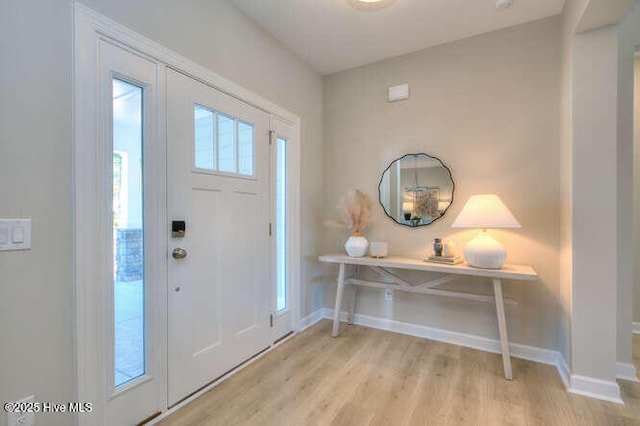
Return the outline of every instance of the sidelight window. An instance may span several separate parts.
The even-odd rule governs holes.
[[[113,163],[112,188],[113,200],[112,204],[113,216],[114,308],[114,358],[115,362],[114,381],[116,388],[145,374],[145,321],[144,302],[145,298],[143,184],[143,88],[121,80],[112,79],[113,127]]]

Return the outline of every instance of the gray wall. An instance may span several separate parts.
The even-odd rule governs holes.
[[[572,354],[572,373],[612,381],[615,377],[617,314],[617,216],[618,212],[616,188],[617,176],[616,123],[617,83],[617,46],[616,29],[610,26],[574,36],[572,53],[573,57],[572,88],[573,140],[572,155],[573,229]]]
[[[461,248],[477,231],[454,232],[450,226],[469,196],[475,193],[498,193],[523,226],[521,230],[492,232],[506,245],[511,263],[531,264],[541,276],[537,283],[507,282],[505,293],[521,302],[518,306],[507,308],[511,341],[557,350],[560,309],[559,303],[560,185],[560,40],[561,20],[555,17],[431,48],[325,77],[325,217],[331,217],[338,198],[350,188],[359,188],[375,199],[380,175],[389,162],[405,153],[420,152],[438,156],[451,168],[456,185],[455,201],[446,217],[427,228],[411,229],[394,224],[375,204],[374,226],[366,232],[370,240],[387,240],[392,253],[421,257],[430,252],[433,238],[454,239]],[[494,306],[398,293],[393,302],[386,302],[379,291],[362,291],[357,312],[494,338],[498,338]],[[386,88],[406,81],[411,85],[411,99],[393,104],[386,101]],[[324,249],[333,252],[341,250],[347,235],[339,230],[328,230]],[[457,287],[491,293],[485,280],[465,279]],[[335,287],[328,284],[325,298],[327,307],[332,307]],[[337,271],[327,267],[327,279]]]
[[[74,399],[72,304],[71,203],[72,192],[71,163],[72,133],[71,125],[72,7],[69,1],[0,0],[0,78],[2,90],[0,100],[0,217],[33,217],[33,251],[0,254],[0,401],[9,401],[34,393],[39,401],[65,402]],[[321,272],[315,261],[322,218],[323,171],[322,166],[322,78],[225,0],[189,1],[151,0],[133,2],[122,0],[87,0],[87,5],[299,115],[302,120],[302,251],[303,315],[322,307],[322,288],[316,277]],[[40,424],[68,426],[72,421],[67,415],[52,415]],[[0,425],[5,423],[5,414],[0,409]]]
[[[634,52],[640,45],[640,0],[635,0],[630,10],[619,23],[617,30],[617,49],[618,93],[617,112],[617,187],[618,209],[618,297],[617,328],[618,336],[616,362],[631,363],[633,350],[632,341],[633,301],[633,290],[635,262],[634,251],[635,242],[633,236],[634,220],[634,155],[638,155],[634,148]]]
[[[14,400],[32,394],[40,401],[64,402],[73,399],[71,244],[71,13],[68,0],[44,1],[0,0],[0,82],[0,216],[33,218],[32,251],[0,253],[0,401]],[[45,424],[65,426],[71,423],[69,415],[51,415]],[[0,408],[0,424],[5,424],[5,413]]]
[[[562,46],[561,61],[562,67],[561,76],[560,147],[560,198],[561,202],[560,215],[561,232],[560,237],[560,281],[559,285],[560,321],[558,329],[558,350],[571,369],[571,344],[573,265],[573,138],[572,103],[573,42],[574,33],[582,12],[589,0],[567,0],[565,6],[562,17],[561,46]]]

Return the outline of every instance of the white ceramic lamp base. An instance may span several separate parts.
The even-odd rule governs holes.
[[[488,234],[484,229],[480,234],[466,245],[464,249],[464,255],[466,262],[471,266],[486,269],[501,269],[505,262],[507,256],[506,251],[503,245]]]

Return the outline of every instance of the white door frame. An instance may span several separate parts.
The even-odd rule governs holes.
[[[103,317],[95,314],[102,311],[103,299],[90,284],[102,274],[101,248],[95,243],[104,240],[98,221],[105,189],[101,184],[104,178],[95,164],[102,154],[97,142],[99,131],[97,120],[98,114],[96,98],[98,91],[97,47],[99,40],[104,39],[157,63],[158,69],[159,92],[164,93],[166,68],[172,68],[216,89],[241,100],[272,115],[272,128],[279,120],[295,128],[290,141],[292,148],[289,171],[291,175],[289,225],[290,238],[289,243],[290,284],[294,332],[300,331],[300,126],[299,117],[238,85],[179,55],[79,3],[74,4],[74,109],[73,174],[74,196],[73,219],[74,262],[73,267],[75,318],[76,383],[78,401],[93,403],[93,414],[80,414],[77,418],[77,425],[102,425],[104,421],[104,408],[108,397],[105,383],[105,341],[102,337],[105,326]],[[165,367],[158,378],[163,384],[163,390],[159,396],[159,411],[166,411],[166,363],[167,339],[153,343],[153,349],[160,356]],[[165,202],[151,207],[160,212],[158,221],[167,226],[166,207],[166,167],[151,171],[160,183],[161,198]],[[166,157],[165,113],[166,107],[162,98],[158,105],[160,113],[156,125],[159,150],[158,155]],[[166,335],[168,315],[165,302],[159,308],[159,335]],[[156,266],[160,272],[161,286],[168,293],[166,278],[166,255],[164,263]],[[165,234],[152,238],[159,243],[154,249],[167,251]]]
[[[299,331],[300,317],[300,303],[296,303],[300,298],[299,290],[300,272],[299,264],[292,259],[300,259],[299,245],[300,225],[300,204],[298,196],[300,192],[300,181],[299,168],[301,151],[299,140],[300,129],[297,125],[287,122],[272,115],[270,122],[271,140],[270,144],[271,148],[271,198],[272,203],[271,212],[273,226],[277,230],[275,214],[276,210],[275,206],[276,186],[275,172],[276,138],[284,138],[287,142],[287,217],[287,255],[288,299],[287,308],[282,312],[277,312],[276,291],[276,239],[274,234],[272,240],[272,258],[271,265],[272,269],[271,276],[273,284],[271,323],[272,323],[272,341],[277,341],[287,334],[282,329],[281,319],[292,320],[291,329],[294,333]]]

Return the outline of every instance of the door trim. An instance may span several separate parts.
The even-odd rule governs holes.
[[[152,144],[148,138],[144,138],[144,148],[150,161],[145,161],[145,175],[153,193],[153,204],[146,210],[159,213],[151,218],[145,210],[145,224],[149,231],[145,236],[145,258],[153,259],[153,267],[145,265],[145,277],[156,286],[145,286],[145,300],[158,304],[144,316],[153,320],[145,326],[147,349],[154,358],[146,357],[146,371],[142,377],[117,389],[113,390],[113,378],[107,377],[113,360],[111,343],[107,329],[113,326],[113,317],[104,309],[112,291],[103,286],[109,270],[104,248],[110,235],[106,228],[112,224],[106,209],[110,204],[112,195],[108,183],[108,152],[110,133],[105,131],[101,114],[107,113],[102,85],[103,69],[99,64],[99,45],[114,46],[126,53],[142,58],[153,66],[154,81],[151,89],[150,107],[144,118],[145,126],[150,126],[150,138],[164,140],[164,124],[163,75],[164,69],[153,59],[93,30],[91,23],[77,18],[75,29],[73,174],[74,195],[73,222],[74,261],[73,270],[75,315],[76,389],[78,400],[94,403],[92,414],[77,415],[76,420],[79,425],[103,425],[108,417],[107,405],[127,394],[136,391],[153,377],[157,383],[148,394],[152,405],[159,407],[166,406],[165,383],[166,347],[163,318],[166,283],[166,268],[163,264],[166,252],[165,239],[153,234],[166,228],[165,171],[160,165],[165,163],[164,144]]]
[[[294,333],[301,331],[300,304],[301,300],[300,293],[300,261],[301,257],[300,248],[300,168],[301,159],[300,130],[299,123],[288,123],[272,115],[270,122],[271,165],[274,166],[275,159],[276,139],[282,136],[287,142],[287,167],[287,270],[289,285],[289,307],[284,313],[278,313],[275,304],[275,293],[273,299],[272,314],[272,342],[278,342],[284,335],[273,332],[278,330],[274,325],[278,317],[289,313],[292,322],[291,329]],[[272,222],[275,222],[275,176],[270,176],[271,188],[270,198],[273,204],[271,210]],[[272,254],[271,266],[274,267],[271,273],[271,278],[275,289],[275,265],[276,254],[275,249]],[[276,248],[275,234],[271,245],[272,249]]]
[[[93,403],[93,414],[75,416],[77,425],[103,425],[107,396],[103,385],[105,356],[102,319],[94,314],[102,309],[93,291],[86,285],[102,272],[100,250],[96,250],[96,241],[101,241],[102,236],[96,219],[104,189],[101,185],[102,179],[95,166],[101,148],[95,142],[99,133],[96,98],[99,71],[96,66],[98,40],[104,39],[158,64],[158,94],[164,94],[166,86],[165,77],[168,67],[270,114],[273,124],[276,119],[294,127],[292,140],[295,150],[291,157],[290,172],[295,184],[290,187],[291,207],[289,222],[290,231],[291,293],[294,332],[300,331],[300,127],[300,117],[229,80],[141,35],[79,3],[74,3],[73,120],[73,251],[73,269],[76,388],[76,400]],[[162,389],[158,398],[161,412],[167,411],[167,386],[166,381],[167,343],[165,338],[155,348],[162,361]],[[163,95],[158,102],[159,114],[157,123],[159,155],[166,156],[166,105]],[[155,219],[167,227],[166,207],[166,166],[152,171],[154,177],[161,183],[161,197],[165,203],[154,207],[162,213]],[[166,336],[168,316],[166,302],[159,306],[160,334]],[[168,295],[167,275],[167,263],[158,266],[161,286]],[[158,250],[167,250],[164,237],[158,237]]]

